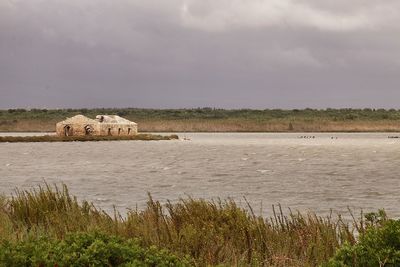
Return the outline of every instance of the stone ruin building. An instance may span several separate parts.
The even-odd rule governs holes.
[[[91,119],[85,116],[81,115],[77,115],[67,119],[56,124],[56,132],[58,136],[85,136],[89,135],[98,136],[131,136],[137,134],[137,124],[133,122],[116,115],[100,115],[96,116],[96,119]]]

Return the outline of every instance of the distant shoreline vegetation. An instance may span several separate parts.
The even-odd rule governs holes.
[[[132,136],[60,136],[55,135],[35,136],[0,136],[0,142],[8,142],[12,143],[19,142],[72,142],[77,141],[81,142],[94,141],[131,141],[136,140],[149,141],[172,140],[180,138],[176,135],[168,135],[170,136],[147,134],[139,134]]]
[[[0,110],[0,132],[53,132],[56,123],[66,118],[79,114],[94,118],[97,114],[116,114],[139,124],[139,132],[400,132],[400,110],[394,109],[312,109],[294,109],[290,110],[276,109],[255,110],[251,109],[240,109],[232,110],[209,108],[183,109],[152,109],[123,108],[119,109],[16,109]]]

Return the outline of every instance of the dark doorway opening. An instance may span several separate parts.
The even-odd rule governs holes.
[[[122,134],[121,133],[121,128],[119,128],[118,131],[118,135]]]
[[[64,128],[64,136],[72,136],[73,133],[72,128],[70,125],[66,125]]]
[[[111,128],[108,128],[108,135],[111,136]]]
[[[84,127],[85,131],[85,135],[92,135],[94,131],[93,127],[91,125],[87,125]]]

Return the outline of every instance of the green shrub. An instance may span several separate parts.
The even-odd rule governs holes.
[[[45,237],[28,238],[27,240],[16,242],[3,242],[0,247],[0,265],[3,266],[99,266],[189,266],[189,261],[186,259],[180,259],[164,249],[157,249],[156,247],[144,248],[140,246],[138,241],[134,239],[124,240],[113,236],[97,233],[77,233],[68,235],[64,240],[52,239]]]
[[[400,266],[400,220],[390,220],[371,214],[369,214],[374,221],[367,228],[364,233],[360,233],[359,242],[353,245],[346,243],[337,251],[335,256],[329,262],[325,267],[343,267],[347,266],[362,267],[368,267],[385,266],[389,267],[394,266]]]

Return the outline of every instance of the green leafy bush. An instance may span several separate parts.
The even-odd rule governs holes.
[[[23,241],[16,242],[4,241],[0,247],[0,266],[106,266],[190,266],[188,259],[181,259],[164,249],[158,249],[154,246],[147,248],[142,247],[137,240],[133,239],[124,240],[117,237],[98,233],[76,233],[67,235],[64,240],[54,239],[47,237],[41,237],[29,238]]]
[[[395,220],[387,219],[385,213],[379,212],[381,213],[372,213],[367,215],[367,222],[368,222],[366,230],[360,234],[359,240],[360,241],[353,245],[346,243],[337,251],[335,256],[329,262],[325,267],[343,267],[347,266],[362,267],[369,267],[384,266],[389,267],[396,266],[400,266],[400,220]]]

